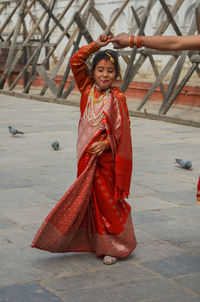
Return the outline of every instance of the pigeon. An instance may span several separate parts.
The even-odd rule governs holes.
[[[54,150],[58,150],[59,148],[59,143],[56,139],[56,141],[54,141],[51,145]]]
[[[8,126],[9,131],[12,135],[21,134],[23,135],[24,133],[23,132],[16,129],[10,126]]]
[[[178,159],[174,159],[176,160],[176,164],[177,162],[180,166],[181,167],[185,169],[191,169],[192,167],[192,162],[188,160]]]

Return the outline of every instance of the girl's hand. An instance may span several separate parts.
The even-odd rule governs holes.
[[[95,42],[98,44],[99,48],[106,46],[110,41],[110,38],[111,40],[112,36],[110,36],[102,34],[102,36],[101,34]]]
[[[106,148],[105,144],[101,141],[97,141],[99,142],[96,142],[91,145],[89,150],[91,154],[95,154],[99,156],[100,155],[103,153]]]
[[[117,49],[123,48],[129,46],[129,34],[122,32],[124,33],[117,34],[119,35],[112,37],[114,38],[109,39],[109,42],[113,42],[114,44],[114,48]]]

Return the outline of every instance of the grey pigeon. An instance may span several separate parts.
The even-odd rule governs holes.
[[[185,169],[191,169],[192,167],[192,162],[188,160],[178,159],[174,159],[176,160],[176,164],[177,162],[180,166],[181,167]]]
[[[9,131],[12,135],[21,134],[23,135],[24,133],[23,132],[16,129],[10,126],[8,126]]]
[[[59,148],[59,143],[56,139],[56,141],[54,141],[51,145],[54,150],[58,150]]]

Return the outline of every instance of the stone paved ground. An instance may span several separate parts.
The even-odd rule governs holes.
[[[29,248],[34,235],[46,215],[72,183],[76,176],[76,158],[75,151],[79,111],[77,107],[47,103],[13,97],[0,94],[0,302],[103,302],[133,302],[200,302],[200,206],[196,206],[196,186],[200,171],[200,129],[196,128],[140,118],[131,118],[134,153],[134,169],[131,187],[132,191],[129,201],[132,207],[132,214],[138,243],[138,247],[128,259],[118,262],[113,266],[107,267],[92,254],[53,254]],[[174,165],[174,158],[182,158],[191,160],[194,168],[189,172]],[[13,137],[8,132],[8,124],[24,131],[24,136]],[[61,144],[60,151],[52,151],[51,144],[56,138]]]

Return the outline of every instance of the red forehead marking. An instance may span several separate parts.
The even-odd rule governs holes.
[[[104,58],[104,65],[107,65],[108,64],[108,60],[105,60]]]

